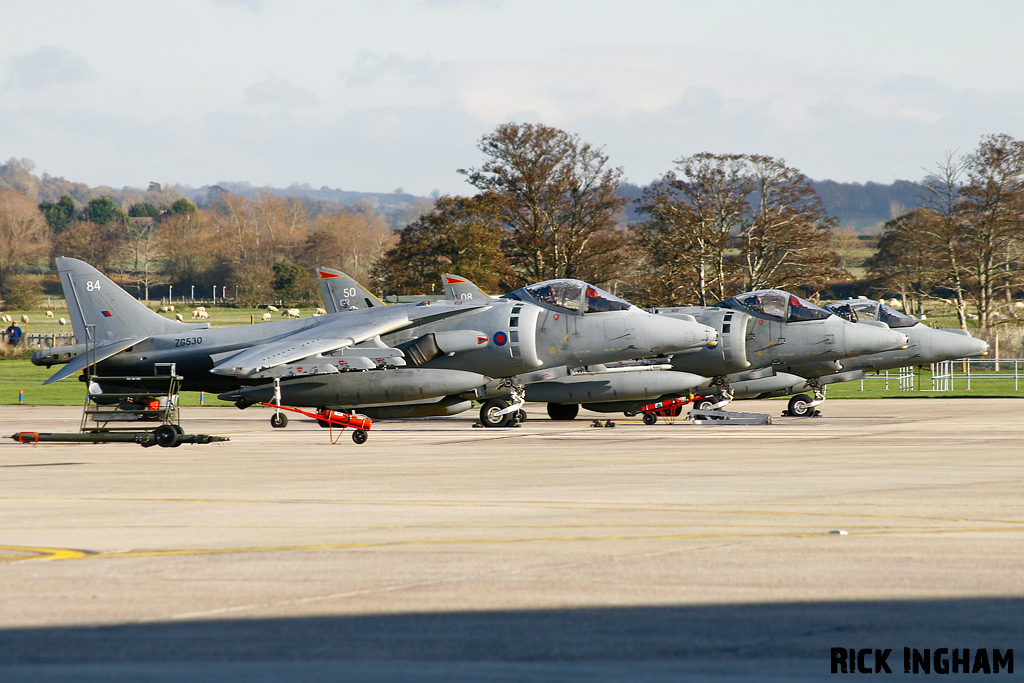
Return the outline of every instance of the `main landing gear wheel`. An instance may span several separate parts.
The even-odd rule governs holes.
[[[547,413],[552,420],[561,421],[573,420],[578,415],[579,409],[579,404],[569,404],[547,403]]]
[[[480,421],[483,426],[490,428],[508,426],[515,418],[515,413],[497,414],[502,410],[508,407],[509,404],[503,399],[490,399],[484,403],[480,410]]]
[[[362,444],[366,442],[368,438],[368,435],[366,431],[360,429],[356,429],[352,434],[352,439],[354,443],[358,444]]]
[[[644,413],[643,420],[644,424],[649,425],[654,425],[657,421],[657,416],[653,413]]]
[[[714,403],[712,400],[706,399],[702,399],[694,404],[694,408],[701,410],[710,410]]]
[[[812,402],[812,398],[805,394],[794,395],[789,401],[788,406],[789,415],[797,417],[811,417],[815,413],[814,408],[808,405]]]
[[[173,425],[166,424],[158,427],[153,431],[153,436],[157,444],[162,447],[175,447],[180,445],[180,436],[177,428]]]
[[[285,428],[288,422],[288,417],[283,413],[276,413],[270,417],[270,423],[273,428]]]

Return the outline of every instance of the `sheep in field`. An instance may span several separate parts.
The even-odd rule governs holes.
[[[267,310],[273,312],[278,312],[279,308],[275,306],[271,305],[267,305]]]
[[[164,305],[159,308],[160,313],[161,312],[174,312],[176,308],[172,305]]]
[[[29,323],[30,319],[28,315],[22,315],[21,318],[21,322],[24,323]]]
[[[180,322],[183,322],[184,319],[182,314],[180,313],[176,313],[175,315],[175,319]]]
[[[67,324],[67,320],[66,319],[62,317],[63,318],[59,318],[58,323],[63,326]]]
[[[46,318],[50,319],[54,318],[54,314],[52,310],[46,310],[45,313]]]
[[[268,321],[272,319],[272,315],[269,311],[261,315],[261,317],[263,321]]]
[[[295,308],[288,308],[282,312],[282,317],[292,317],[296,318],[300,317],[301,313],[299,309]]]
[[[326,315],[327,311],[323,308],[317,308],[315,312],[315,315]]]

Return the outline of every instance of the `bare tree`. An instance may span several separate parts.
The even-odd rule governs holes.
[[[397,237],[380,214],[366,204],[351,210],[341,209],[320,214],[315,220],[305,248],[303,264],[310,268],[325,266],[341,269],[360,282],[368,282],[372,266],[397,242]]]
[[[967,329],[966,305],[969,274],[963,249],[965,222],[961,192],[962,177],[966,166],[965,161],[955,159],[952,152],[947,152],[943,162],[920,184],[927,192],[926,208],[931,215],[930,221],[919,215],[912,222],[912,226],[906,237],[907,244],[917,243],[917,250],[930,263],[934,274],[929,283],[931,287],[942,286],[951,288],[960,328]],[[921,296],[933,296],[934,289],[922,292]],[[914,254],[910,253],[907,257],[914,259]]]
[[[968,267],[976,283],[975,299],[981,328],[987,328],[992,324],[1000,290],[1021,282],[1021,263],[1024,258],[1024,147],[1024,143],[1003,134],[985,136],[976,151],[965,159],[966,184],[962,189],[961,213],[964,221],[964,249],[969,260]]]
[[[661,181],[647,190],[639,201],[639,211],[650,217],[632,227],[633,238],[651,269],[640,288],[651,293],[661,289],[660,295],[653,298],[664,303],[680,303],[694,296],[700,305],[707,305],[711,297],[725,298],[728,278],[726,253],[731,235],[741,230],[748,208],[747,199],[753,187],[742,155],[703,153],[677,160],[677,171],[666,174]]]
[[[828,216],[821,201],[804,175],[794,168],[786,166],[784,160],[760,155],[747,156],[754,187],[754,201],[750,201],[751,211],[739,235],[744,289],[753,290],[769,287],[784,288],[800,286],[817,294],[829,279],[844,276],[840,257],[830,246],[830,232],[838,220]]]

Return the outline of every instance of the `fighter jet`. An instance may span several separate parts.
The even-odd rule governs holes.
[[[803,379],[791,373],[794,368],[810,364],[826,364],[835,371],[840,369],[840,361],[862,354],[897,349],[906,345],[908,337],[881,324],[857,326],[799,297],[782,290],[769,289],[743,293],[707,307],[665,307],[650,309],[655,314],[703,323],[719,330],[719,340],[696,353],[661,359],[675,372],[683,376],[685,389],[676,393],[699,392],[703,397],[694,405],[703,409],[723,407],[736,397],[752,397],[790,387]],[[643,400],[585,400],[557,402],[547,410],[554,419],[573,419],[578,409],[577,402],[592,411],[629,413],[638,409],[641,403],[663,398],[649,395]],[[615,386],[619,378],[609,375],[603,378],[607,386]],[[537,400],[551,400],[553,393],[540,394],[538,386]],[[624,380],[634,383],[643,377],[623,375]],[[553,391],[549,384],[544,392]]]
[[[557,279],[528,286],[496,299],[485,297],[419,304],[469,308],[464,315],[448,320],[427,321],[380,335],[380,345],[400,351],[402,358],[418,368],[449,372],[459,371],[477,373],[497,380],[477,386],[473,393],[449,392],[441,400],[416,402],[396,397],[345,403],[332,396],[333,387],[346,381],[346,375],[281,382],[284,403],[356,409],[372,417],[399,417],[453,414],[469,408],[471,399],[482,399],[481,423],[487,427],[507,426],[517,419],[526,395],[521,375],[559,366],[577,367],[620,360],[671,354],[693,353],[718,339],[714,329],[690,320],[677,320],[654,316],[593,285],[574,279]],[[384,306],[341,272],[321,267],[318,271],[326,309],[341,317],[369,310],[389,310],[395,306]],[[267,401],[274,387],[268,384],[222,393],[221,398],[238,402]],[[465,345],[467,327],[479,343],[472,349]]]
[[[796,368],[790,377],[793,381],[791,386],[774,394],[782,396],[796,393],[789,401],[788,411],[791,416],[812,416],[824,399],[824,387],[829,384],[862,379],[865,370],[881,370],[928,364],[946,360],[984,355],[989,351],[989,343],[973,337],[966,331],[958,329],[933,329],[914,318],[877,301],[862,299],[851,299],[827,304],[825,308],[848,321],[871,325],[883,324],[896,331],[906,334],[909,340],[905,347],[859,355],[841,362],[841,371],[837,372],[827,365],[810,365]],[[808,388],[817,388],[814,399],[799,392]]]
[[[709,378],[686,372],[674,371],[667,361],[638,362],[632,360],[577,367],[558,366],[521,374],[517,378],[525,387],[526,401],[547,403],[548,416],[555,420],[571,420],[577,416],[580,406],[598,412],[628,412],[643,404],[709,387],[712,382]],[[455,274],[442,274],[442,282],[447,300],[479,301],[491,298],[470,281]]]
[[[186,323],[168,319],[147,308],[93,267],[76,259],[59,257],[56,261],[78,345],[36,352],[31,359],[38,365],[66,364],[44,383],[56,382],[96,363],[99,375],[124,377],[155,374],[158,366],[174,366],[174,372],[183,377],[183,390],[228,391],[285,378],[345,376],[345,381],[333,384],[331,396],[318,396],[316,405],[377,400],[418,400],[469,391],[489,381],[489,377],[459,368],[449,370],[406,368],[403,352],[380,342],[380,335],[449,318],[464,318],[476,305],[470,302],[436,303],[427,307],[414,305],[358,310],[340,315],[213,329],[206,323]],[[483,331],[455,324],[450,332],[431,340],[432,348],[452,354],[469,353],[489,343]],[[103,387],[104,391],[132,392],[131,383],[114,387]],[[344,372],[387,368],[387,372]]]
[[[743,293],[726,299],[710,307],[670,308],[652,309],[667,315],[689,314],[708,324],[717,324],[723,344],[698,354],[673,360],[673,367],[687,371],[702,366],[706,374],[714,375],[719,399],[704,399],[696,407],[707,408],[737,398],[759,398],[782,395],[796,384],[813,389],[818,400],[824,400],[824,385],[816,380],[805,380],[801,369],[812,367],[838,373],[852,359],[862,355],[897,351],[908,346],[907,334],[876,321],[857,325],[786,291],[769,289]]]

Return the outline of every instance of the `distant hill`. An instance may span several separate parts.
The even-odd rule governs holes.
[[[286,188],[256,187],[247,182],[222,182],[197,188],[177,184],[164,187],[157,183],[151,183],[148,189],[126,187],[119,189],[104,186],[92,188],[84,184],[45,174],[40,178],[33,174],[34,165],[29,159],[12,159],[0,165],[0,187],[13,187],[26,193],[35,201],[57,201],[62,194],[68,193],[81,205],[98,196],[108,195],[126,210],[133,204],[144,200],[158,206],[168,203],[181,196],[186,196],[200,207],[208,206],[212,192],[217,193],[217,188],[235,194],[251,196],[259,192],[269,192],[274,195],[299,198],[305,202],[314,215],[330,204],[347,206],[366,205],[381,213],[394,228],[399,228],[420,214],[436,197],[422,197],[406,193],[399,189],[392,192],[368,192],[337,189],[324,186],[316,189],[308,184],[293,185]],[[888,185],[877,183],[841,183],[830,180],[810,181],[824,204],[828,214],[839,218],[842,226],[860,233],[878,233],[884,222],[924,203],[922,192],[913,182],[900,180]],[[625,213],[628,222],[642,218],[636,213],[635,200],[641,197],[645,187],[625,182],[619,189],[619,194],[628,200]]]
[[[841,227],[851,229],[859,233],[879,233],[884,222],[923,204],[922,190],[913,182],[900,180],[888,185],[871,182],[865,184],[855,183],[839,183],[831,180],[817,181],[812,180],[811,184],[821,199],[828,214],[839,218]],[[635,210],[635,200],[641,197],[645,188],[634,184],[626,183],[619,188],[619,195],[629,200],[626,210],[627,220],[631,222],[642,218]]]
[[[839,218],[843,227],[850,228],[860,233],[869,232],[880,232],[884,222],[901,214],[920,206],[924,203],[924,192],[913,182],[900,180],[888,185],[871,182],[865,184],[855,183],[840,183],[829,180],[811,182],[822,201],[828,214]]]

